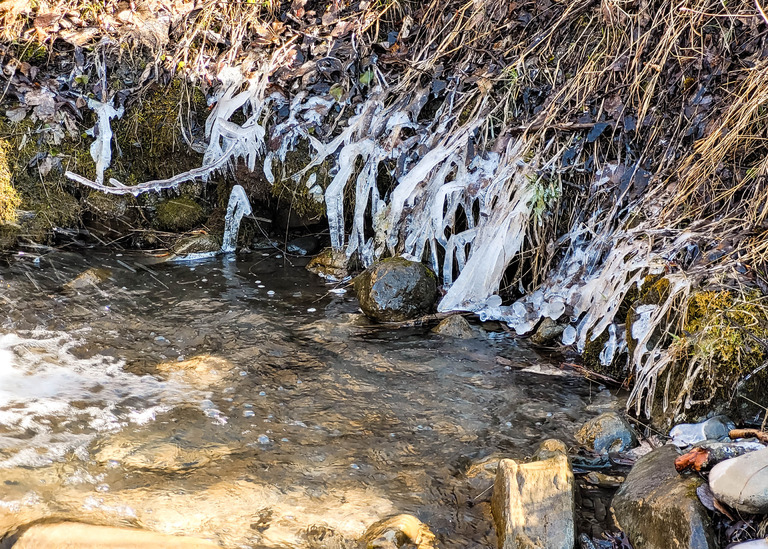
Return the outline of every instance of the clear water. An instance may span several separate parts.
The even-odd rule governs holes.
[[[63,519],[141,527],[161,532],[206,537],[226,547],[323,547],[312,540],[321,528],[333,529],[340,539],[354,540],[373,522],[398,513],[412,513],[432,528],[442,548],[495,547],[489,507],[494,458],[526,458],[541,440],[555,436],[569,442],[580,424],[614,401],[610,394],[580,378],[536,373],[536,369],[557,373],[556,365],[503,333],[477,328],[477,338],[451,341],[423,330],[395,330],[370,325],[358,312],[352,290],[342,294],[302,268],[305,261],[258,253],[220,257],[194,263],[164,263],[150,256],[89,251],[84,254],[57,252],[9,257],[0,264],[0,517],[0,538],[33,521]],[[69,291],[63,286],[88,268],[103,269],[94,280]]]

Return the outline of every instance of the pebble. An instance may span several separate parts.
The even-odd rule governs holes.
[[[263,434],[258,436],[257,440],[260,444],[265,445],[270,443],[270,440],[268,436]]]

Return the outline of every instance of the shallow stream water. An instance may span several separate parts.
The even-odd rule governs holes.
[[[539,442],[553,436],[572,443],[573,434],[586,419],[616,404],[608,391],[558,370],[556,361],[542,357],[505,333],[477,326],[475,339],[455,340],[418,330],[391,329],[370,324],[359,312],[351,290],[329,284],[304,270],[305,259],[286,259],[276,252],[223,256],[193,263],[162,262],[150,255],[89,251],[81,253],[56,251],[15,255],[0,264],[0,540],[38,521],[67,520],[140,527],[160,532],[208,538],[225,547],[330,547],[328,539],[355,540],[374,522],[399,513],[412,513],[429,526],[442,548],[495,547],[489,503],[494,459],[528,457]],[[69,284],[87,269],[99,269]]]

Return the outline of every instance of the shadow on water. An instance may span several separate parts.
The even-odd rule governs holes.
[[[195,263],[164,263],[142,254],[54,253],[43,256],[14,256],[0,266],[0,301],[3,311],[0,339],[0,538],[36,520],[68,519],[204,537],[228,547],[311,547],[318,528],[331,529],[344,539],[358,538],[369,524],[395,513],[411,513],[430,526],[442,547],[490,547],[496,545],[489,510],[494,460],[500,456],[523,458],[542,440],[553,436],[569,441],[580,423],[614,398],[581,378],[525,372],[527,367],[549,362],[504,334],[477,329],[476,339],[452,341],[421,330],[397,331],[371,327],[358,313],[355,299],[303,270],[303,263],[265,255],[223,256]]]

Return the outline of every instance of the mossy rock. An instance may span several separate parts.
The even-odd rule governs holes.
[[[674,342],[673,349],[676,353],[675,361],[660,373],[652,409],[652,417],[656,425],[666,428],[675,423],[697,421],[713,413],[726,414],[738,423],[760,423],[768,405],[768,368],[762,368],[768,356],[768,352],[761,342],[768,341],[768,301],[756,290],[743,291],[719,290],[695,292],[689,299],[683,329]],[[687,379],[695,371],[695,379]]]
[[[161,229],[173,232],[186,232],[200,225],[205,219],[205,212],[200,204],[188,197],[181,197],[160,202],[157,206],[156,215],[157,224]]]

